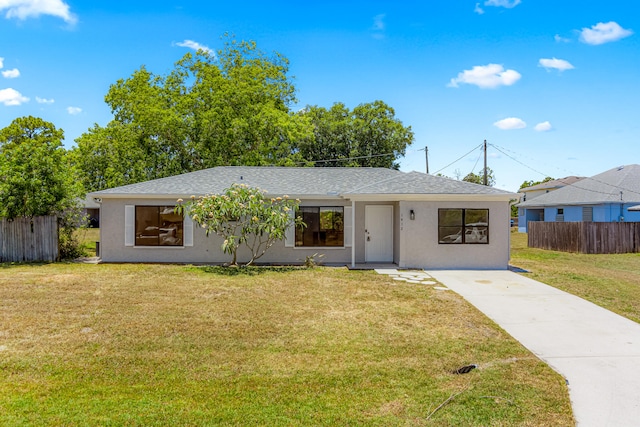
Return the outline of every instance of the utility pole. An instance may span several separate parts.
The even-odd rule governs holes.
[[[429,167],[428,150],[428,146],[425,146],[426,165],[426,174],[429,174]]]
[[[484,168],[483,181],[483,185],[487,186],[488,185],[487,174],[487,142],[485,138],[483,147],[484,151]]]

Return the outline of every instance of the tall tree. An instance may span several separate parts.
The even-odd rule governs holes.
[[[87,186],[92,189],[99,189],[121,184],[114,171],[123,168],[112,164],[125,148],[126,156],[123,163],[134,167],[124,181],[131,182],[168,176],[219,165],[292,165],[302,161],[302,157],[294,148],[294,142],[311,136],[311,127],[307,118],[291,113],[290,106],[295,100],[295,89],[288,75],[288,60],[277,52],[270,57],[258,49],[255,43],[228,39],[216,57],[203,51],[185,55],[167,76],[155,75],[143,67],[135,71],[131,77],[119,80],[111,86],[105,98],[115,118],[106,128],[95,126],[77,140],[79,155],[74,157],[86,176]]]
[[[0,217],[4,218],[29,217],[45,215],[62,215],[77,203],[77,199],[83,192],[75,173],[75,169],[70,166],[65,150],[62,145],[63,131],[58,129],[51,123],[39,118],[29,116],[15,119],[8,127],[0,130]]]
[[[468,182],[479,184],[484,184],[484,174],[482,170],[480,173],[476,174],[473,172],[471,172],[465,176],[462,180]],[[495,178],[493,170],[487,166],[487,186],[495,186]]]
[[[354,166],[399,168],[398,158],[404,156],[407,146],[413,142],[414,136],[410,126],[405,127],[400,120],[395,117],[395,111],[381,100],[370,103],[361,104],[350,111],[343,103],[336,103],[328,110],[322,107],[312,106],[306,108],[301,115],[309,118],[314,128],[314,137],[302,141],[299,145],[300,152],[306,160],[315,162],[315,166]]]

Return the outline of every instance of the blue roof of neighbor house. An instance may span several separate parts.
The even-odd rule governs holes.
[[[412,194],[416,195],[439,194],[516,196],[515,194],[490,187],[417,172],[407,173],[395,170],[382,168],[321,168],[234,166],[221,166],[189,173],[118,187],[91,193],[92,197],[173,196],[181,197],[193,195],[218,194],[233,184],[242,184],[263,189],[270,195],[281,195],[285,194],[296,197],[341,196],[399,194]]]
[[[518,204],[518,207],[528,208],[533,207],[579,205],[594,205],[610,203],[635,203],[640,202],[640,165],[632,164],[614,168],[594,176],[580,180],[572,184]]]

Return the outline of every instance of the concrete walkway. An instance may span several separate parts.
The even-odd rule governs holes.
[[[512,336],[567,379],[575,419],[580,427],[629,426],[640,426],[640,325],[582,299],[510,271],[426,271],[429,275],[470,302]]]

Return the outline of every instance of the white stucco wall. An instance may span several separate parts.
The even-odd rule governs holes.
[[[510,245],[510,211],[509,202],[400,202],[399,206],[400,224],[400,241],[399,266],[406,268],[450,269],[504,269],[508,268]],[[438,208],[466,208],[489,209],[489,244],[438,244]],[[412,208],[415,213],[415,220],[410,220],[409,215]]]
[[[355,204],[354,242],[356,263],[365,263],[365,245],[364,218],[366,205],[392,205],[394,209],[393,243],[394,261],[401,268],[457,269],[504,269],[508,268],[510,229],[509,225],[510,211],[508,202],[446,202],[402,201],[398,202],[359,202]],[[194,225],[193,246],[177,247],[139,247],[125,246],[125,205],[163,206],[176,204],[174,199],[103,199],[101,207],[101,257],[103,262],[214,263],[230,262],[231,258],[220,249],[222,238],[214,235],[207,237],[204,230]],[[470,208],[489,209],[489,244],[438,244],[438,208]],[[352,247],[331,248],[323,247],[301,248],[286,247],[284,242],[276,242],[258,262],[263,263],[302,263],[307,256],[322,254],[322,262],[328,264],[351,264]],[[351,206],[351,201],[335,199],[304,201],[302,206]],[[248,261],[247,250],[240,250],[238,262]],[[415,220],[408,219],[411,208],[415,211]]]
[[[132,205],[162,206],[175,204],[175,199],[144,199],[140,200],[120,199],[103,199],[101,206],[101,213],[102,217],[100,235],[100,246],[101,258],[103,262],[137,262],[170,263],[225,263],[231,261],[231,256],[222,252],[221,248],[222,238],[215,235],[206,236],[205,230],[194,225],[193,247],[137,247],[125,246],[125,205]],[[317,253],[325,255],[320,260],[324,263],[346,264],[351,262],[351,247],[331,248],[324,247],[302,248],[285,247],[285,243],[281,241],[275,243],[258,262],[263,263],[303,263],[306,257]],[[350,203],[335,199],[333,200],[320,200],[302,203],[305,206],[350,206]],[[245,249],[238,252],[238,262],[246,262],[249,258],[248,251]]]

